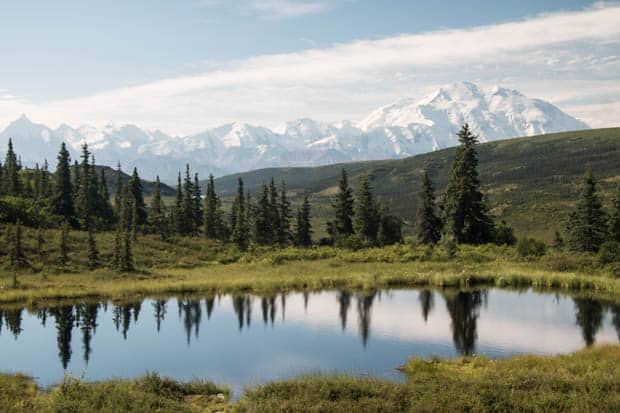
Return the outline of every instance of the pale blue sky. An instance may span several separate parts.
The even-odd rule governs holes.
[[[589,122],[599,124],[613,122],[613,118],[586,119],[601,111],[590,105],[612,104],[617,112],[619,42],[618,32],[608,27],[591,27],[596,33],[585,33],[580,23],[593,25],[588,13],[604,10],[598,17],[615,19],[619,4],[572,0],[483,1],[343,0],[120,0],[95,1],[69,0],[4,0],[0,6],[0,112],[0,127],[19,111],[46,122],[132,122],[173,132],[190,131],[232,120],[238,120],[273,125],[290,118],[306,116],[330,120],[363,116],[364,112],[400,96],[416,96],[442,83],[463,80],[505,84],[576,110]],[[506,24],[520,24],[527,36],[529,21],[558,26],[549,16],[575,18],[575,35],[571,35],[571,22],[554,37],[534,47],[519,45],[500,47],[507,40],[498,37],[498,46],[486,45],[480,60],[445,54],[423,60],[390,63],[391,56],[382,56],[385,44],[370,46],[368,60],[358,61],[363,77],[354,66],[335,74],[333,69],[352,52],[359,60],[358,40],[386,41],[416,34],[422,36],[401,49],[404,55],[427,54],[438,49],[433,32],[448,37],[453,29],[492,30]],[[155,104],[145,89],[166,81],[166,97],[177,81],[182,92],[172,93],[182,101],[174,103],[174,113],[169,112],[160,90],[153,92]],[[289,78],[298,58],[305,65],[318,64],[318,70],[310,70],[307,79],[273,82],[274,77]],[[380,68],[371,69],[374,80],[368,84],[368,68],[375,58],[387,62]],[[459,70],[446,66],[447,60],[463,67]],[[281,72],[265,73],[273,63]],[[283,97],[295,96],[294,102],[282,103]],[[85,98],[93,110],[85,112]],[[540,37],[540,27],[531,33]],[[120,104],[111,109],[113,98]],[[139,86],[140,90],[122,89]],[[222,108],[236,106],[228,112]]]

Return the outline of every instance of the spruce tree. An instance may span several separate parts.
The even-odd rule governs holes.
[[[198,235],[203,224],[203,220],[204,216],[202,205],[202,195],[199,180],[198,173],[195,173],[194,178],[193,191],[192,195],[193,203],[192,211],[193,223],[194,234]]]
[[[364,176],[361,181],[357,196],[354,220],[355,231],[364,242],[371,244],[376,242],[380,221],[379,215],[377,210],[377,206],[375,202],[369,182],[368,177]]]
[[[115,177],[115,199],[114,206],[115,212],[117,219],[119,218],[121,209],[121,205],[122,191],[123,186],[122,181],[122,174],[121,165],[118,161]]]
[[[157,176],[154,187],[153,195],[151,201],[151,210],[149,216],[150,221],[153,231],[160,235],[162,240],[166,239],[167,233],[166,228],[166,224],[164,216],[164,207],[163,202],[161,196],[161,185],[159,176]]]
[[[269,219],[270,223],[270,237],[269,244],[276,244],[279,240],[279,235],[281,231],[281,227],[279,205],[278,192],[273,177],[271,177],[269,188],[269,195],[270,215]]]
[[[48,198],[50,195],[52,190],[50,182],[49,164],[48,163],[47,159],[45,159],[44,162],[42,170],[41,181],[41,194],[43,198]]]
[[[597,252],[602,243],[607,239],[607,217],[602,207],[602,204],[597,193],[597,183],[589,167],[584,177],[581,196],[577,202],[575,208],[570,215],[567,229],[569,246],[571,250],[585,252]]]
[[[54,213],[64,218],[65,221],[72,222],[74,221],[75,213],[73,197],[73,186],[71,181],[70,160],[70,156],[63,141],[57,159],[57,165],[54,177],[54,188],[51,200],[52,208]]]
[[[87,242],[88,252],[88,266],[90,270],[97,268],[99,264],[99,254],[97,248],[96,241],[93,232],[92,227],[89,226],[88,231],[88,238]]]
[[[104,168],[101,168],[100,175],[97,188],[97,203],[96,207],[98,218],[101,223],[102,228],[107,229],[111,228],[114,218],[114,211],[110,202],[110,197],[106,180],[105,176],[105,172]]]
[[[489,216],[480,187],[477,169],[478,163],[476,150],[477,138],[470,130],[466,123],[458,133],[460,145],[457,149],[455,158],[449,176],[444,206],[444,222],[446,235],[459,243],[478,244],[492,241],[493,235],[493,223]]]
[[[247,249],[249,241],[248,237],[249,235],[247,224],[246,205],[246,200],[244,192],[244,187],[242,178],[239,178],[238,183],[237,195],[235,201],[235,208],[233,209],[234,215],[234,219],[232,220],[233,226],[232,240],[237,245],[240,250],[244,251]]]
[[[612,208],[610,216],[609,228],[610,232],[610,239],[616,242],[620,242],[620,184],[616,190],[615,194],[612,201]]]
[[[44,236],[43,229],[41,225],[39,225],[37,232],[37,241],[36,250],[38,255],[40,256],[43,254],[43,250],[45,242]]]
[[[188,235],[194,232],[193,223],[194,225],[193,209],[194,205],[193,196],[193,186],[190,174],[189,164],[186,164],[186,170],[182,188],[182,199],[180,211],[180,218],[181,222],[180,231],[181,235]]]
[[[68,248],[69,226],[68,221],[64,221],[60,233],[60,238],[59,257],[59,261],[62,266],[65,266],[68,262]]]
[[[22,229],[20,220],[18,218],[14,227],[12,239],[12,246],[10,256],[10,263],[12,268],[16,271],[18,271],[22,269],[26,266],[27,262],[23,247],[22,234]]]
[[[178,174],[176,192],[175,204],[173,212],[175,229],[178,234],[183,234],[185,226],[184,223],[183,200],[183,189],[181,181],[181,174],[179,170]]]
[[[335,219],[333,223],[333,228],[334,236],[344,236],[346,237],[352,235],[354,231],[352,219],[354,214],[354,202],[351,188],[349,186],[347,173],[344,167],[341,172],[341,177],[339,183],[339,190],[337,197],[333,206],[335,215]]]
[[[115,238],[113,258],[113,268],[118,271],[122,270],[121,269],[121,264],[122,242],[122,238],[121,224],[118,222],[117,227],[115,234]]]
[[[207,184],[205,198],[204,214],[205,236],[209,239],[219,239],[220,233],[218,211],[218,198],[215,192],[214,178],[212,174],[209,177]]]
[[[296,244],[301,247],[310,247],[312,243],[311,209],[310,204],[307,195],[305,195],[302,205],[298,210],[297,216],[296,233]]]
[[[96,210],[97,204],[97,186],[92,184],[95,182],[94,166],[89,163],[91,154],[86,143],[82,147],[81,163],[79,169],[76,165],[76,176],[80,178],[76,179],[78,185],[75,206],[78,219],[82,228],[88,228],[91,224],[95,215],[98,211]]]
[[[291,237],[291,228],[290,230],[291,222],[291,210],[290,203],[287,196],[286,185],[284,181],[282,181],[280,191],[280,196],[278,205],[279,217],[279,224],[277,237],[279,243],[281,247],[285,247],[290,243]]]
[[[256,209],[256,213],[254,219],[254,238],[259,245],[266,245],[271,244],[273,237],[272,207],[270,202],[269,191],[268,187],[264,184],[262,185],[261,194]]]
[[[422,176],[422,180],[418,194],[418,200],[416,218],[416,231],[418,240],[424,244],[434,244],[438,242],[441,236],[441,221],[436,214],[434,187],[425,170]]]
[[[132,175],[128,183],[129,192],[132,197],[131,202],[135,203],[136,211],[136,217],[137,219],[134,225],[138,228],[142,228],[147,222],[147,213],[144,199],[142,182],[138,174],[137,168],[134,167]]]
[[[3,194],[9,196],[21,196],[21,184],[19,174],[19,168],[17,158],[13,148],[12,138],[9,138],[8,147],[4,164],[2,170],[2,176],[1,185]]]

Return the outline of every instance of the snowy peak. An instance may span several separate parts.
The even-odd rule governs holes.
[[[485,90],[472,82],[460,82],[444,86],[420,100],[406,99],[376,110],[358,124],[359,128],[367,132],[374,129],[399,127],[422,131],[436,139],[439,145],[449,139],[448,134],[454,134],[463,123],[467,122],[483,141],[556,132],[568,130],[588,129],[588,125],[568,115],[549,103],[536,99],[531,99],[517,91],[496,86]]]
[[[149,131],[134,125],[108,125],[100,129],[87,125],[76,128],[63,124],[54,130],[31,121],[24,115],[10,124],[0,135],[0,149],[10,137],[26,164],[54,159],[61,143],[66,142],[73,157],[79,154],[80,147],[85,141],[96,154],[99,163],[114,167],[119,160],[127,168],[137,166],[145,177],[153,178],[158,174],[163,180],[172,181],[188,161],[201,176],[226,174],[267,167],[324,165],[329,163],[405,157],[457,145],[456,133],[466,121],[482,141],[486,141],[589,128],[586,124],[570,116],[548,102],[529,98],[518,91],[498,86],[484,88],[470,82],[459,82],[443,86],[427,96],[405,98],[374,110],[364,119],[356,123],[348,121],[329,123],[303,118],[288,122],[276,131],[263,127],[236,122],[209,129],[197,134],[181,137],[173,137],[159,131]]]

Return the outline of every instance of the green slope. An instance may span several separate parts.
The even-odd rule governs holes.
[[[519,234],[526,234],[547,240],[551,239],[554,229],[563,230],[569,210],[578,194],[580,180],[587,165],[591,166],[608,205],[611,190],[620,184],[620,128],[605,129],[560,133],[486,143],[479,146],[480,177],[492,211],[497,218],[505,220],[514,227]],[[256,193],[260,185],[272,176],[278,181],[285,180],[293,195],[294,204],[305,191],[309,192],[315,210],[317,231],[322,231],[323,224],[330,214],[331,197],[335,190],[341,168],[345,166],[350,175],[353,186],[357,185],[361,176],[368,174],[375,190],[381,199],[392,211],[406,219],[408,227],[412,225],[415,212],[417,191],[421,171],[426,168],[437,186],[440,196],[445,186],[450,166],[454,157],[455,148],[435,152],[398,160],[371,161],[332,165],[312,168],[270,168],[222,177],[216,180],[216,189],[226,197],[234,194],[237,178],[241,176],[250,192]]]

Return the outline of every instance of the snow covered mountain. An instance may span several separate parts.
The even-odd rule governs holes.
[[[463,82],[446,86],[421,99],[407,98],[376,110],[357,123],[350,122],[326,123],[308,119],[299,119],[288,123],[278,132],[263,127],[234,123],[207,130],[198,134],[182,137],[173,137],[158,131],[147,131],[133,125],[109,126],[99,129],[88,126],[73,128],[64,124],[55,129],[34,123],[24,116],[11,123],[0,135],[0,145],[5,146],[9,138],[13,138],[14,145],[26,166],[46,159],[53,165],[60,143],[66,142],[73,157],[78,155],[82,143],[86,141],[96,156],[97,163],[114,166],[119,160],[126,170],[136,164],[144,178],[153,178],[157,173],[165,181],[171,182],[188,161],[203,178],[209,173],[220,175],[267,167],[296,166],[314,166],[340,162],[405,157],[457,145],[456,133],[466,121],[482,142],[515,137],[590,128],[587,124],[570,116],[548,102],[527,97],[517,91],[498,87],[483,89],[473,83]]]

